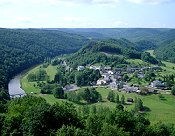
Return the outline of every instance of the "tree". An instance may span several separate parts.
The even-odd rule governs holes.
[[[121,97],[121,104],[123,104],[124,106],[125,102],[125,98],[123,94]]]
[[[134,110],[138,112],[139,111],[143,111],[144,109],[142,100],[140,98],[136,98],[135,101],[135,106]]]
[[[50,105],[46,104],[43,103],[31,108],[31,109],[27,111],[26,115],[22,122],[22,123],[21,127],[22,125],[23,134],[26,135],[33,135],[37,136],[41,135],[45,136],[43,135],[49,135],[49,131],[51,126],[50,124],[52,123],[51,117],[53,116],[50,112]]]
[[[95,88],[85,88],[85,89],[81,91],[79,95],[81,96],[83,100],[87,101],[88,103],[92,103],[97,102],[102,100],[101,94],[98,92],[97,92]]]
[[[117,103],[116,108],[116,109],[120,111],[124,111],[124,106],[121,104]]]
[[[94,114],[92,115],[91,115],[87,118],[86,122],[86,126],[85,124],[86,128],[85,129],[89,132],[95,135],[98,135],[100,132],[102,125],[102,121],[100,117],[98,115]]]
[[[77,93],[75,91],[71,91],[66,93],[67,98],[65,99],[69,99],[67,100],[78,103],[80,102],[81,96]]]
[[[126,82],[129,78],[127,74],[126,73],[123,77],[124,82]]]
[[[63,125],[59,130],[58,128],[57,134],[56,132],[57,136],[94,136],[92,134],[85,130],[80,130],[80,128],[77,128],[73,126],[67,126]]]
[[[104,122],[100,132],[100,136],[129,136],[129,133],[124,131],[116,125],[112,125],[105,123]]]
[[[175,86],[173,86],[171,91],[172,95],[175,95]]]
[[[64,91],[62,87],[56,87],[53,91],[54,98],[55,97],[59,99],[63,99],[64,97]]]
[[[117,93],[116,96],[116,103],[119,104],[120,103],[119,99],[119,95]]]
[[[107,99],[111,102],[115,102],[115,93],[112,91],[111,90],[108,94]]]

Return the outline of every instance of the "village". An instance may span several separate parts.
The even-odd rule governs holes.
[[[145,77],[145,72],[148,71],[149,71],[155,72],[163,70],[158,66],[144,67],[140,67],[122,68],[118,68],[112,69],[112,67],[106,66],[108,67],[96,66],[86,66],[88,67],[82,66],[78,66],[77,69],[78,71],[82,71],[86,68],[94,69],[95,70],[99,70],[102,77],[99,79],[98,79],[96,83],[93,83],[93,86],[98,87],[107,87],[113,89],[111,90],[116,90],[123,91],[127,93],[134,93],[155,94],[162,91],[166,89],[165,83],[159,80],[155,80],[149,83],[150,84],[143,87],[142,85],[142,87],[138,85],[132,85],[128,83],[127,79],[123,79],[125,78],[124,75],[134,74],[136,73],[138,78],[140,78],[140,79]]]

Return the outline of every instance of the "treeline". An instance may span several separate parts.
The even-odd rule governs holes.
[[[58,103],[51,105],[46,102],[43,98],[39,97],[29,96],[24,97],[13,100],[8,103],[8,109],[0,115],[0,131],[1,135],[5,136],[10,135],[16,135],[20,136],[25,135],[39,136],[40,135],[45,136],[49,135],[56,136],[117,136],[143,136],[171,136],[175,135],[175,126],[170,124],[164,125],[166,124],[158,123],[150,126],[150,121],[142,116],[139,112],[130,112],[121,110],[117,105],[115,109],[111,110],[109,108],[83,105],[75,108],[72,104],[66,102]]]
[[[26,30],[1,29],[0,29],[0,83],[0,88],[3,88],[7,89],[7,85],[9,80],[15,75],[23,70],[28,68],[36,64],[43,62],[45,57],[53,57],[61,54],[74,52],[80,48],[87,40],[83,37],[62,32],[58,31],[35,30],[30,29]],[[6,93],[8,94],[7,90]]]

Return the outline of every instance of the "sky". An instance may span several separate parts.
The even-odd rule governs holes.
[[[5,28],[175,28],[175,0],[0,0],[0,27]]]

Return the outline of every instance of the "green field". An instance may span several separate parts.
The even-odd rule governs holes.
[[[161,66],[161,68],[165,71],[160,74],[162,75],[175,74],[175,64],[173,63],[168,62],[164,61],[161,62],[166,66]],[[148,52],[152,55],[150,56],[156,57],[154,54],[154,50],[148,50],[145,52]]]
[[[148,63],[143,61],[140,59],[127,59],[126,61],[132,64],[139,66],[145,66],[150,65]]]
[[[150,110],[150,111],[146,113],[146,117],[148,117],[151,121],[152,123],[156,123],[160,121],[166,123],[174,123],[175,121],[175,97],[171,95],[165,94],[163,94],[164,99],[163,100],[159,99],[158,95],[150,95],[144,96],[138,95],[134,93],[129,93],[119,92],[116,90],[113,91],[118,94],[120,95],[118,96],[124,95],[126,100],[128,98],[133,98],[138,97],[142,99],[144,106],[148,107]],[[34,84],[36,84],[36,82],[28,82],[27,78],[27,74],[31,72],[35,72],[36,70],[40,68],[41,65],[40,65],[29,71],[24,75],[23,75],[21,80],[22,84],[22,88],[28,93],[34,92],[35,93],[34,95],[42,97],[48,102],[51,104],[53,104],[56,102],[65,101],[67,100],[63,100],[57,99],[52,95],[46,95],[40,94],[40,89],[36,87],[34,87]],[[108,92],[111,90],[107,88],[97,88],[97,90],[102,96],[103,102],[101,102],[89,105],[89,106],[93,105],[107,107],[111,108],[115,108],[116,104],[116,103],[109,102],[107,99]],[[47,73],[52,81],[56,72],[57,67],[55,66],[50,66],[46,68]],[[130,105],[125,105],[125,109],[129,111],[133,109],[134,108],[134,104]],[[171,68],[174,64],[168,63],[167,62],[165,63],[169,66],[166,66]]]
[[[150,56],[156,57],[154,54],[154,50],[147,50],[146,52],[150,53],[152,55]]]
[[[29,73],[33,73],[37,71],[42,65],[40,65],[32,69],[23,75],[21,79],[21,85],[23,89],[24,89],[26,93],[30,93],[32,92],[38,94],[40,93],[40,89],[36,87],[33,86],[37,84],[36,82],[29,82],[28,83],[27,76]],[[55,75],[57,71],[57,66],[52,66],[50,65],[46,68],[45,69],[48,75],[50,80],[53,80]]]

